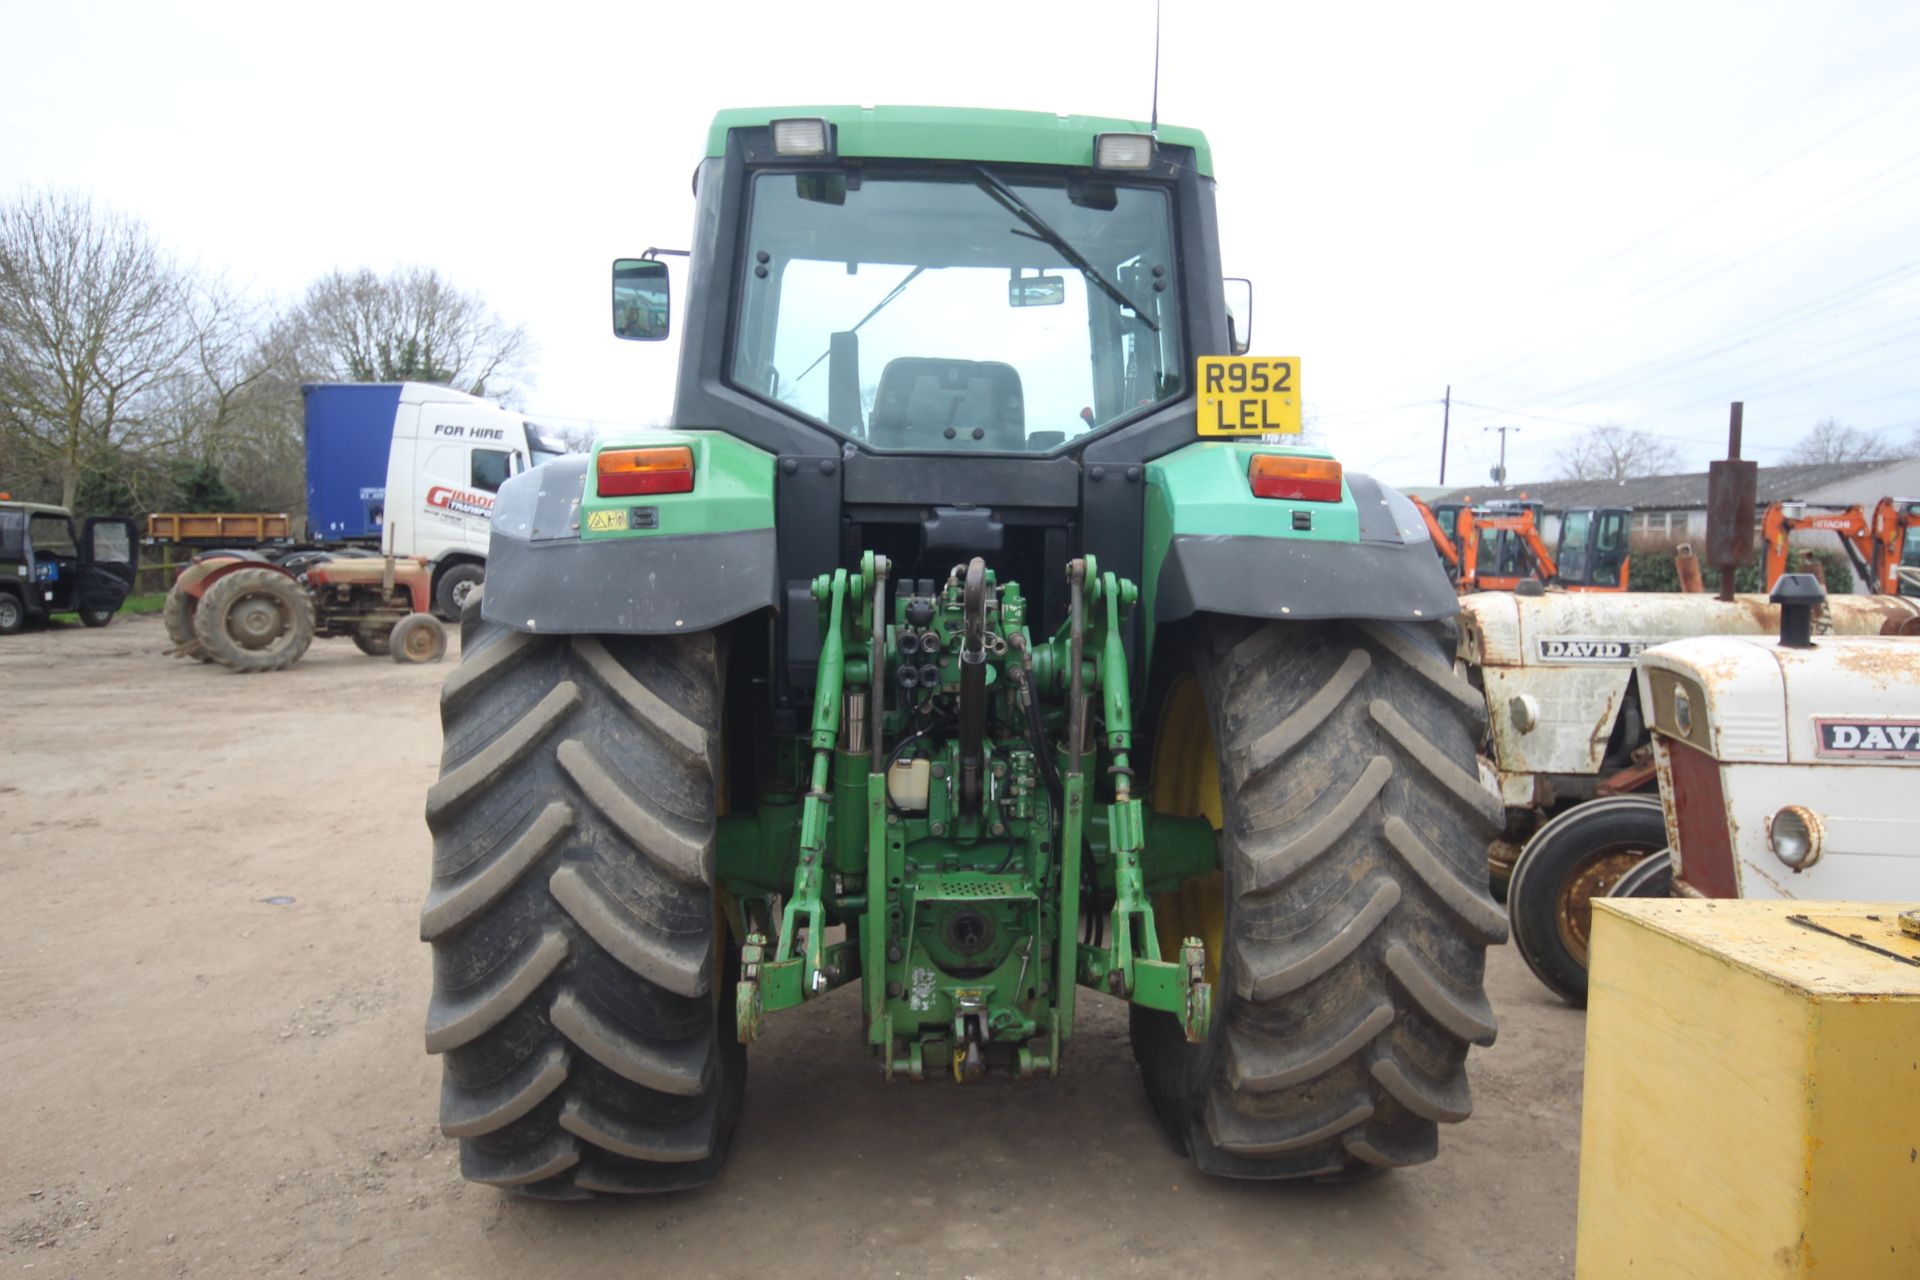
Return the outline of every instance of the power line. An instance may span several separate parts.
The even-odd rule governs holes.
[[[1884,57],[1920,32],[1920,27],[1914,27],[1890,42],[1880,44],[1875,52],[1826,77],[1815,88],[1786,108],[1756,125],[1736,141],[1736,146],[1769,129],[1780,121],[1794,115],[1804,106],[1841,81],[1852,78],[1858,71]]]
[[[1678,218],[1550,287],[1548,292],[1552,292],[1583,278],[1653,241],[1679,226],[1715,208],[1829,143],[1838,137],[1902,101],[1920,89],[1920,81],[1915,81],[1888,100],[1860,114],[1760,173]]]
[[[1873,344],[1862,347],[1846,346],[1862,339],[1876,337],[1891,330],[1906,328],[1920,323],[1920,316],[1906,316],[1892,322],[1811,345],[1796,345],[1790,354],[1803,357],[1837,347],[1844,347],[1836,355],[1841,357],[1876,348]],[[1718,366],[1680,375],[1639,389],[1642,394],[1665,392],[1710,377],[1726,377],[1761,366],[1778,366],[1781,361],[1779,356],[1763,356],[1756,359],[1729,366]]]
[[[1546,398],[1562,402],[1587,396],[1603,387],[1615,393],[1653,378],[1665,376],[1690,363],[1735,349],[1758,337],[1794,328],[1806,316],[1834,303],[1855,298],[1864,292],[1920,270],[1920,259],[1842,287],[1812,300],[1798,304],[1670,356],[1630,370],[1618,371],[1590,380]],[[1830,319],[1851,312],[1843,311],[1824,318]]]
[[[1869,194],[1842,205],[1826,215],[1764,243],[1746,253],[1690,279],[1680,279],[1709,266],[1731,250],[1720,250],[1686,267],[1665,274],[1625,296],[1629,301],[1653,290],[1663,290],[1635,305],[1627,306],[1553,344],[1538,346],[1478,376],[1487,382],[1532,363],[1587,336],[1602,331],[1747,264],[1840,217],[1920,179],[1919,169]],[[1804,209],[1769,228],[1769,233],[1866,187],[1899,170],[1920,163],[1919,152],[1843,190]]]

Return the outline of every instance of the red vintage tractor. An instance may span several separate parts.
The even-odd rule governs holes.
[[[444,627],[431,612],[432,565],[424,559],[344,555],[311,551],[294,552],[279,559],[248,551],[215,551],[202,554],[182,570],[168,594],[163,616],[176,653],[245,673],[281,670],[297,662],[315,637],[347,636],[365,653],[407,663],[434,662],[444,657],[448,642]]]

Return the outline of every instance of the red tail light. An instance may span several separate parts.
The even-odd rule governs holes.
[[[1342,465],[1337,460],[1269,454],[1254,454],[1250,461],[1249,475],[1252,491],[1256,497],[1300,500],[1318,502],[1339,502],[1342,492]]]
[[[688,445],[650,448],[604,450],[598,455],[597,469],[598,473],[597,494],[602,497],[611,497],[687,493],[694,489],[694,464],[691,449]]]

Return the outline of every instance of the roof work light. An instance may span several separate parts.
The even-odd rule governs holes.
[[[823,156],[829,153],[829,134],[827,122],[820,118],[790,118],[770,122],[775,152],[784,156]]]
[[[1151,166],[1154,149],[1154,140],[1151,134],[1121,133],[1104,133],[1095,136],[1095,167],[1106,169],[1145,170]]]

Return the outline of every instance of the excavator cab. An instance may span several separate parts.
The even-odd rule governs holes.
[[[1553,568],[1541,566],[1532,546],[1544,515],[1544,504],[1536,499],[1492,500],[1475,509],[1482,532],[1478,544],[1476,574],[1484,589],[1511,589],[1513,583],[1528,577],[1551,577]],[[1490,580],[1496,580],[1504,585],[1495,588]]]
[[[1558,584],[1568,588],[1598,591],[1623,591],[1627,589],[1629,562],[1628,534],[1630,509],[1622,507],[1598,507],[1594,508],[1570,508],[1563,513],[1555,555]]]
[[[1920,569],[1920,498],[1886,497],[1877,504],[1872,515],[1874,588],[1878,593],[1920,597],[1920,589],[1905,575],[1898,573],[1901,568]]]

